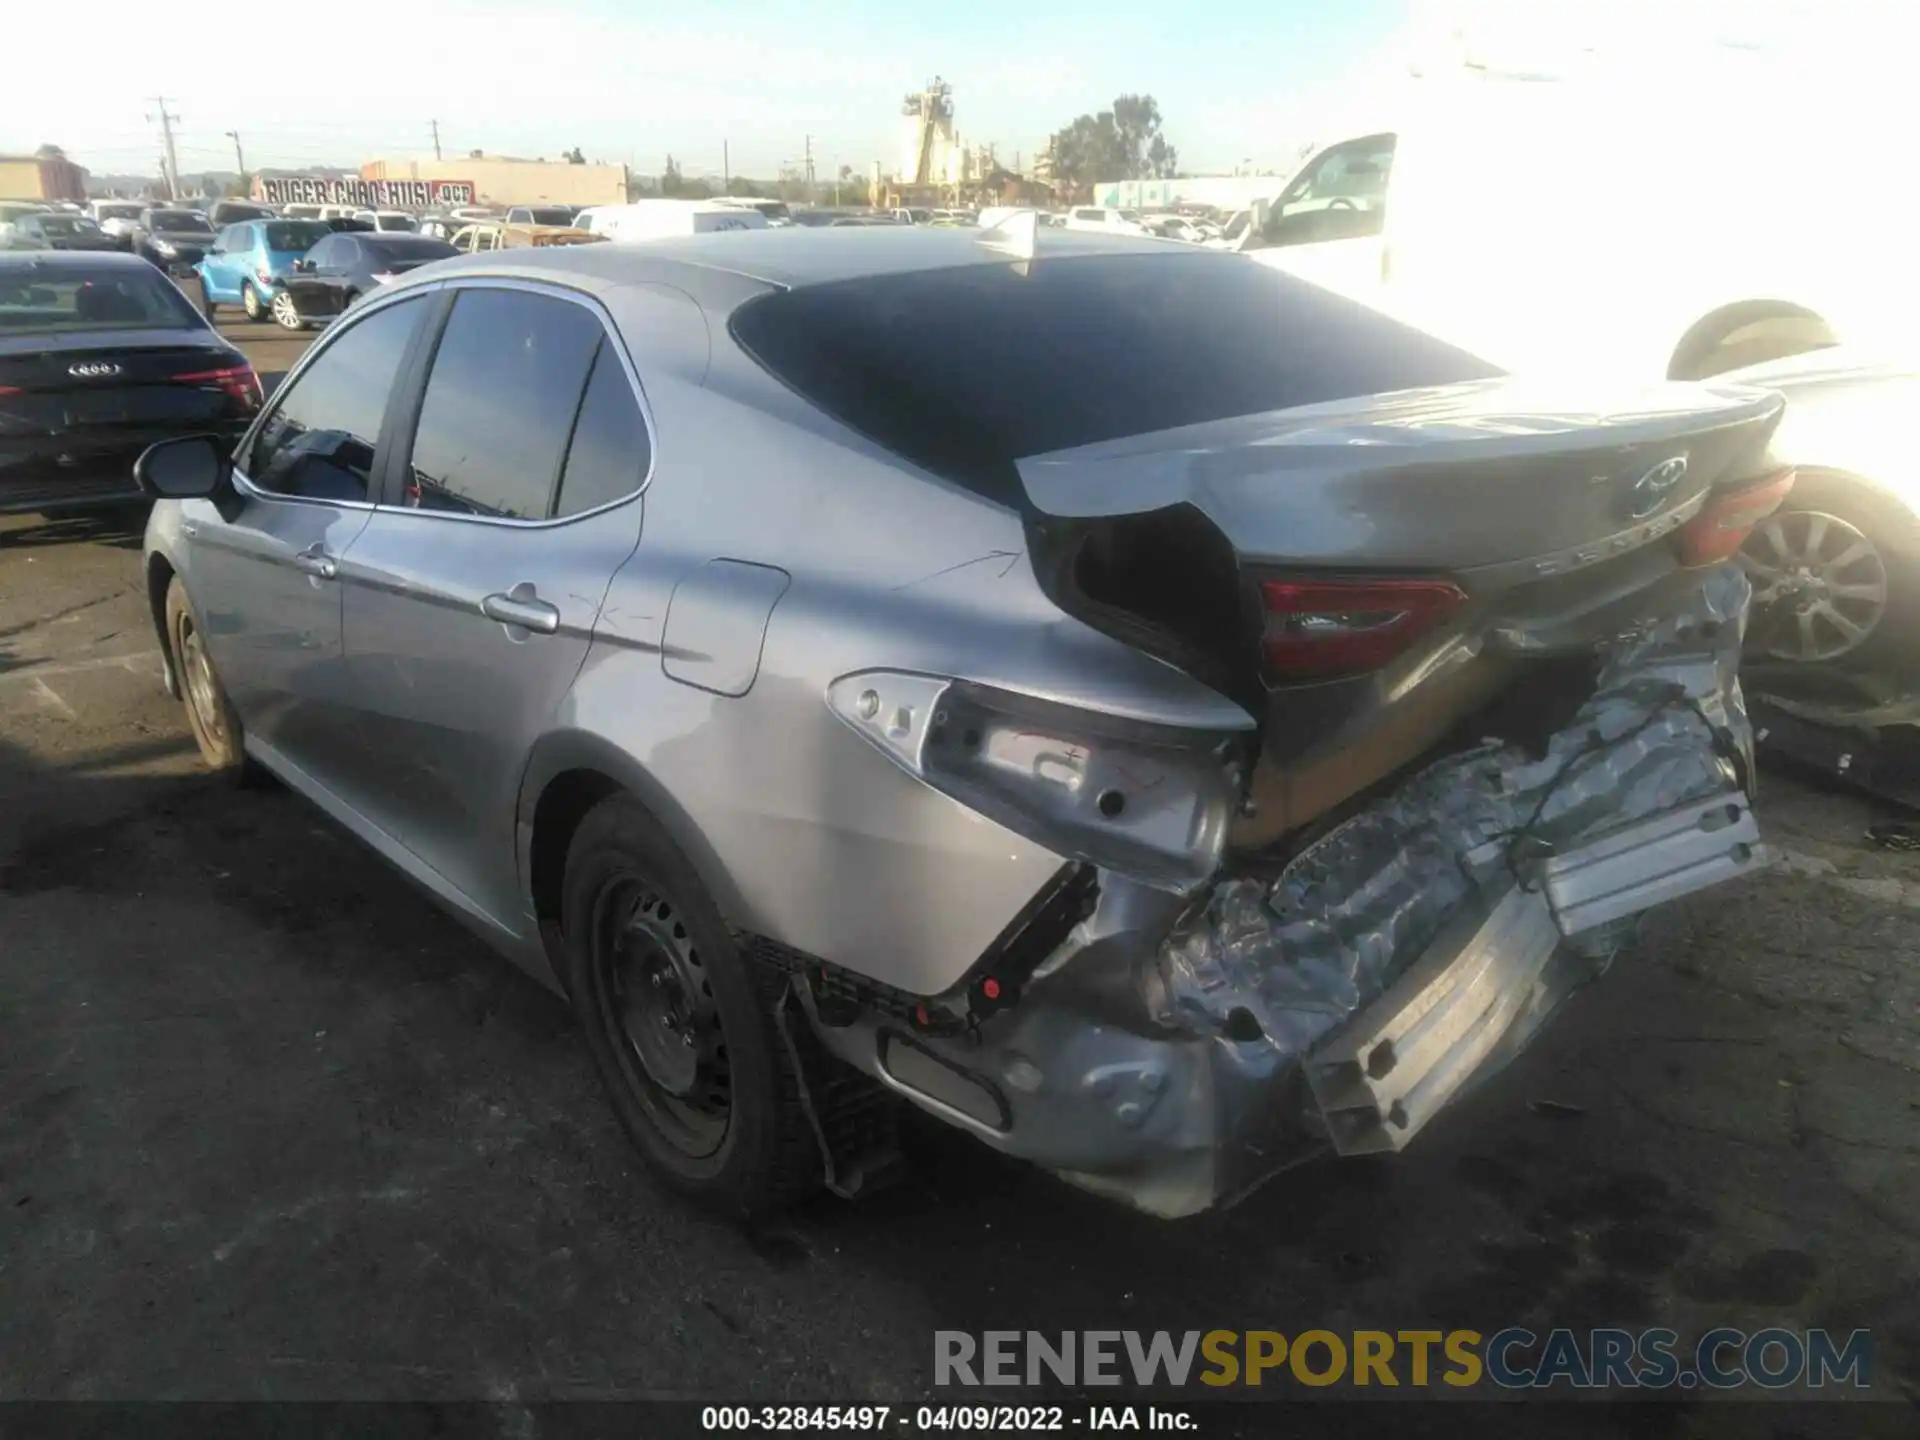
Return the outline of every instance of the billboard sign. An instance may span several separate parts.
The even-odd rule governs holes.
[[[367,180],[355,177],[285,176],[255,178],[252,198],[266,204],[307,203],[350,205],[365,208],[427,209],[445,205],[468,205],[475,202],[475,185],[469,180]]]

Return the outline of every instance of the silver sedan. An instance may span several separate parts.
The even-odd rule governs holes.
[[[624,1128],[662,1176],[730,1212],[754,1212],[822,1183],[849,1194],[890,1170],[893,1112],[907,1102],[1089,1188],[1168,1216],[1231,1200],[1312,1147],[1394,1151],[1602,967],[1638,911],[1761,864],[1735,663],[1749,589],[1729,556],[1792,483],[1768,455],[1779,398],[1739,387],[1548,396],[1515,389],[1474,358],[1244,259],[1131,238],[1038,230],[1030,214],[993,229],[822,228],[499,253],[437,263],[396,279],[316,343],[231,455],[205,439],[154,447],[137,469],[156,504],[146,542],[147,583],[174,687],[209,764],[242,780],[263,767],[318,805],[573,1005]]]

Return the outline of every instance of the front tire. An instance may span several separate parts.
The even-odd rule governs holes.
[[[283,290],[275,294],[270,308],[273,319],[284,329],[292,331],[304,330],[306,324],[290,292]]]
[[[818,1188],[823,1174],[817,1143],[801,1105],[799,1080],[775,1018],[779,976],[763,976],[736,943],[694,870],[651,816],[632,798],[616,794],[590,812],[572,838],[563,883],[564,977],[597,1070],[622,1128],[652,1169],[671,1186],[737,1218],[750,1219],[782,1207]]]
[[[202,629],[179,578],[170,580],[165,605],[167,634],[189,726],[207,769],[240,782],[249,778],[250,763],[244,752],[242,727],[205,647]]]
[[[243,282],[241,290],[241,301],[243,310],[248,320],[257,323],[261,322],[267,318],[267,311],[258,294],[250,282]]]

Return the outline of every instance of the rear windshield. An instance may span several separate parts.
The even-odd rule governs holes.
[[[327,222],[315,220],[282,220],[269,222],[265,227],[267,248],[271,251],[304,251],[334,232]]]
[[[1169,254],[1038,259],[1027,267],[995,264],[869,277],[773,293],[742,306],[731,321],[735,339],[776,377],[840,420],[908,459],[1006,503],[1019,503],[1016,459],[1121,437],[1329,400],[1497,375],[1495,367],[1371,310],[1256,263],[1225,255]]]
[[[151,227],[157,230],[183,232],[211,232],[211,226],[205,218],[196,212],[181,210],[156,210],[151,213]]]
[[[527,207],[526,212],[529,218],[528,223],[563,226],[570,225],[573,218],[573,211],[564,207]]]
[[[401,264],[416,265],[443,258],[447,258],[461,253],[456,247],[447,242],[426,237],[392,237],[382,236],[378,238],[363,238],[360,242],[361,248],[375,264]]]
[[[98,218],[102,220],[115,219],[138,219],[142,208],[137,204],[121,204],[119,205],[99,205],[96,210]]]
[[[99,233],[99,227],[90,219],[65,215],[48,215],[38,219],[38,226],[42,233],[66,235],[81,234],[90,235]]]
[[[21,276],[0,270],[0,336],[76,331],[158,328],[198,328],[202,323],[196,309],[174,285],[148,267],[119,267],[88,270],[62,266],[57,276]]]

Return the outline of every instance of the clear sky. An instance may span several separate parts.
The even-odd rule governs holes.
[[[961,137],[1025,159],[1056,128],[1128,91],[1154,94],[1185,169],[1221,172],[1246,162],[1280,169],[1331,111],[1361,104],[1369,91],[1405,73],[1407,57],[1462,27],[1511,56],[1573,53],[1597,37],[1628,65],[1677,46],[1737,36],[1792,53],[1865,24],[1884,41],[1846,51],[1842,63],[1913,53],[1919,0],[1419,0],[1218,0],[1201,6],[1160,0],[949,0],[917,7],[902,0],[843,0],[831,7],[737,0],[703,6],[627,0],[262,0],[217,12],[234,20],[223,39],[210,9],[187,12],[130,0],[92,0],[83,42],[65,5],[14,0],[4,24],[7,80],[0,88],[0,151],[57,143],[95,171],[153,172],[159,147],[154,95],[176,112],[182,172],[235,168],[230,131],[239,131],[249,167],[339,164],[431,153],[430,125],[437,120],[444,149],[552,157],[571,146],[654,173],[671,152],[687,174],[718,173],[726,140],[733,173],[764,176],[801,157],[810,134],[817,174],[897,161],[901,97],[937,72],[952,84]],[[1685,83],[1655,92],[1659,104],[1688,104]]]

